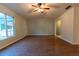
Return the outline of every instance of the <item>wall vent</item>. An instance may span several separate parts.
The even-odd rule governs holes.
[[[70,5],[65,8],[67,10],[73,6]]]

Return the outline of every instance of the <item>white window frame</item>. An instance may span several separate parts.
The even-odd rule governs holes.
[[[15,20],[13,16],[10,17],[13,17],[13,35],[12,36],[8,36],[8,24],[7,26],[8,23],[7,18],[8,20],[7,16],[11,16],[5,13],[1,12],[0,13],[1,13],[5,15],[6,27],[6,38],[0,39],[3,40],[10,38],[15,37],[16,33],[15,28]]]

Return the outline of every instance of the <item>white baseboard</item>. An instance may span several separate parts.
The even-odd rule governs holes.
[[[57,37],[61,39],[61,36],[55,35]]]
[[[61,39],[73,45],[74,45],[74,43],[65,39],[61,37]]]
[[[24,35],[22,38],[19,38],[11,42],[10,42],[7,44],[1,47],[0,46],[0,50],[16,42],[25,37]]]
[[[28,34],[31,35],[55,35],[53,34]]]
[[[56,35],[54,35],[61,39],[73,45],[74,45],[74,43],[67,40],[60,36]]]
[[[73,42],[73,45],[79,45],[79,42]]]

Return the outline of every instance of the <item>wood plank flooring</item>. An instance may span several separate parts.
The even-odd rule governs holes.
[[[79,56],[79,46],[72,45],[54,36],[28,36],[30,37],[25,37],[25,38],[19,41],[18,42],[11,45],[6,48],[1,50],[0,52],[0,56]]]

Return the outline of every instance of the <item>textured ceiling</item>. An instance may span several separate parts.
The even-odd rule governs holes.
[[[44,12],[47,12],[45,13],[31,12],[36,8],[31,6],[33,5],[37,5],[34,3],[2,3],[2,5],[4,5],[13,10],[17,13],[21,15],[26,18],[30,18],[28,19],[32,18],[30,19],[36,18],[34,19],[39,18],[45,18],[54,19],[60,15],[64,12],[66,7],[69,5],[75,6],[77,4],[73,4],[63,3],[46,3],[47,6],[50,7],[50,10]],[[59,8],[55,8],[52,6],[55,6]]]

